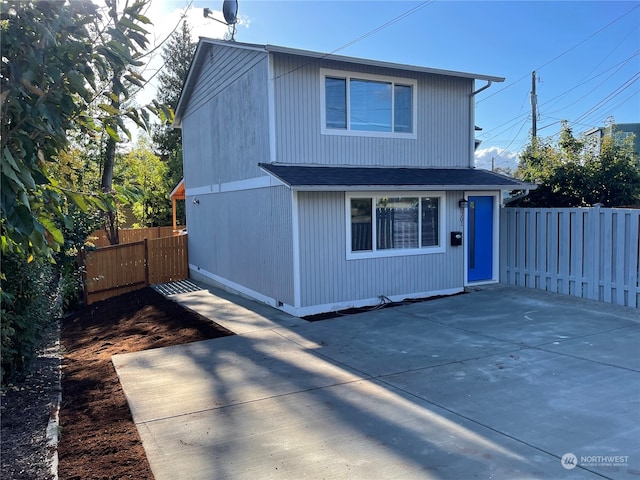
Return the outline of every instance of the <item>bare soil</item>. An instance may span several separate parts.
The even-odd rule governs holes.
[[[110,479],[153,479],[145,453],[111,360],[112,355],[181,344],[231,335],[230,331],[166,298],[151,288],[141,290],[81,308],[63,319],[60,331],[60,340],[63,359],[62,370],[62,403],[60,411],[60,438],[58,448],[59,461],[58,472],[60,480]],[[44,401],[36,394],[20,398],[13,395],[19,392],[3,392],[2,429],[2,479],[48,478],[47,462],[40,457],[49,455],[44,438],[51,400]],[[22,438],[8,442],[12,445],[5,450],[5,440],[13,436],[18,426],[27,423]],[[47,399],[57,394],[50,380],[41,380],[41,390],[52,390]],[[42,366],[32,377],[50,377]]]

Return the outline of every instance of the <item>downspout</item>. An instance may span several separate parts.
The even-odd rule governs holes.
[[[470,129],[470,145],[469,168],[474,168],[475,144],[475,107],[473,101],[473,97],[479,93],[489,88],[492,84],[492,80],[487,80],[487,84],[484,86],[476,90],[471,92],[470,97],[469,107]],[[473,86],[476,84],[474,79]]]
[[[488,83],[484,86],[472,92],[470,96],[472,96],[472,97],[483,91],[487,89],[492,85],[492,81],[491,80],[487,80]]]
[[[268,125],[269,145],[269,163],[274,163],[277,161],[276,138],[276,125],[275,102],[275,83],[274,62],[273,53],[267,51],[267,56],[268,66],[267,71],[268,79],[267,77],[268,93],[268,113],[269,121]]]
[[[470,142],[469,168],[474,168],[475,146],[475,107],[473,97],[479,93],[489,88],[492,84],[492,80],[487,80],[487,84],[479,89],[474,90],[470,93],[469,110],[470,128],[469,126],[470,136]],[[469,272],[469,258],[467,253],[468,249],[468,233],[467,225],[469,212],[466,208],[462,213],[462,217],[463,223],[462,227],[463,235],[463,248],[462,252],[463,258],[463,289],[465,289],[469,282],[468,274]],[[463,192],[463,198],[468,200],[467,192]],[[475,78],[472,84],[473,89],[475,86]],[[497,252],[493,251],[494,256]],[[499,262],[498,264],[498,273],[499,271]],[[493,247],[492,245],[493,250],[497,250]]]

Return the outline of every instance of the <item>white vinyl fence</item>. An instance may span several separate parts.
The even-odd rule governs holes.
[[[633,209],[592,207],[588,208],[536,209],[532,208],[503,208],[501,212],[500,265],[500,281],[507,284],[534,288],[636,308],[640,308],[640,279],[639,228],[640,210]]]

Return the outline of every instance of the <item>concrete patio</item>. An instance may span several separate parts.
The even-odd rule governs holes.
[[[230,337],[112,357],[156,479],[469,479],[640,479],[640,318],[639,311],[527,289],[495,285],[460,295],[310,323],[226,292],[195,286],[168,296],[238,334]]]

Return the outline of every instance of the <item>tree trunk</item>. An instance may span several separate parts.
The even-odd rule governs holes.
[[[108,137],[105,152],[105,156],[101,184],[101,189],[103,193],[111,193],[112,189],[113,175],[113,171],[115,159],[116,147],[116,142],[112,137]],[[107,238],[112,246],[119,244],[119,233],[117,211],[104,211],[104,228]]]

